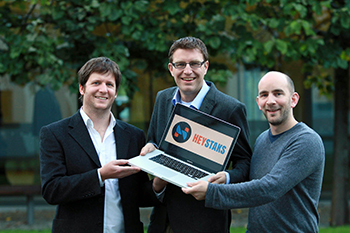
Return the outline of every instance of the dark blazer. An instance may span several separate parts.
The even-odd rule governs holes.
[[[87,129],[79,112],[70,117],[43,127],[40,133],[40,149],[41,177],[42,195],[49,204],[58,205],[55,217],[53,221],[52,232],[60,232],[64,233],[71,232],[77,233],[81,232],[102,233],[103,229],[104,202],[105,192],[104,187],[100,187],[97,171],[101,166],[99,159]],[[135,233],[136,232],[143,232],[143,225],[140,220],[139,207],[156,205],[158,201],[152,189],[152,184],[147,175],[143,171],[131,176],[119,179],[119,188],[120,192],[125,224],[125,232]],[[141,149],[145,143],[145,139],[143,131],[122,121],[117,120],[114,130],[117,154],[118,159],[128,159],[139,154]]]
[[[231,221],[229,211],[217,210],[209,208],[205,208],[204,201],[197,201],[193,196],[184,194],[180,188],[168,183],[166,190],[164,200],[164,205],[158,206],[154,208],[151,216],[151,222],[147,232],[154,233],[164,232],[165,226],[165,222],[168,220],[172,229],[175,233],[179,232],[183,233],[188,232],[219,232],[217,233],[229,232],[229,228]],[[214,116],[238,126],[242,129],[233,152],[230,158],[230,162],[234,169],[229,171],[231,183],[242,182],[248,180],[249,172],[250,160],[252,152],[249,143],[249,131],[245,105],[234,98],[227,95],[219,91],[212,82],[207,82],[210,88],[201,105],[200,110]],[[148,132],[148,142],[159,144],[161,138],[171,112],[173,108],[172,99],[178,87],[172,87],[158,92],[156,99]]]

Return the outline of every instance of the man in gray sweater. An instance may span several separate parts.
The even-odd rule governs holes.
[[[205,200],[205,206],[217,209],[229,209],[250,207],[247,228],[247,232],[318,232],[319,216],[317,210],[321,189],[324,170],[325,152],[322,140],[318,134],[304,123],[296,121],[293,114],[293,108],[298,104],[299,96],[295,91],[293,81],[286,75],[280,72],[272,71],[263,76],[258,85],[259,93],[257,97],[257,104],[269,122],[270,128],[261,134],[256,141],[252,157],[250,171],[250,181],[244,183],[221,185],[201,181],[188,184],[191,187],[182,189],[187,194],[191,194],[198,200]]]

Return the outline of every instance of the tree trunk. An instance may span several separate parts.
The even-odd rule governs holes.
[[[305,89],[304,87],[303,98],[304,102],[303,115],[303,122],[307,124],[308,126],[312,128],[313,126],[313,119],[312,100],[312,88]],[[306,80],[309,73],[305,73],[304,76],[304,80]]]
[[[148,100],[149,98],[149,117],[150,115],[149,119],[150,119],[153,111],[154,102],[153,101],[153,74],[154,76],[153,72],[149,71],[148,73],[149,77],[149,85],[148,90],[149,88],[149,92],[148,96],[149,94]]]
[[[2,126],[3,118],[2,110],[1,97],[1,89],[0,92],[0,128]]]
[[[334,163],[333,168],[333,180],[331,213],[330,226],[337,226],[349,224],[348,190],[349,162],[348,137],[348,112],[349,94],[348,90],[349,84],[349,68],[347,69],[335,69],[335,81],[334,79],[335,86],[334,99],[335,103],[334,134],[334,150],[333,159]]]

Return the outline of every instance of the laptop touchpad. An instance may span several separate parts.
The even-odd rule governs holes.
[[[165,167],[159,167],[152,169],[152,172],[154,172],[154,175],[157,176],[161,176],[172,177],[177,175],[179,174],[175,172],[170,169],[169,169]]]

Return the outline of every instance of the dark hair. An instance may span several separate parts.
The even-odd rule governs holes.
[[[106,57],[96,57],[98,58],[93,58],[88,61],[82,66],[78,72],[79,82],[79,84],[83,87],[85,87],[85,85],[89,78],[92,73],[105,74],[110,73],[115,77],[116,87],[116,91],[118,91],[120,85],[121,79],[121,73],[118,65],[113,61]]]
[[[173,62],[173,56],[174,52],[178,49],[198,49],[202,54],[205,62],[209,60],[209,57],[206,46],[205,45],[200,39],[193,37],[185,37],[177,40],[173,43],[169,50],[168,56],[169,58],[169,62]]]

